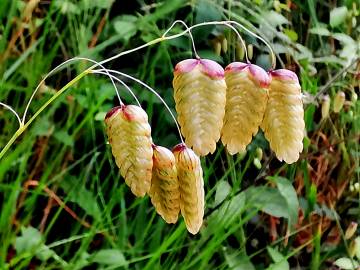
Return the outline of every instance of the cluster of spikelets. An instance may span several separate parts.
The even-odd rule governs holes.
[[[255,64],[237,62],[231,63],[224,69],[214,61],[202,59],[188,59],[179,63],[175,66],[173,85],[178,118],[186,144],[193,149],[196,154],[204,156],[215,151],[216,145],[220,138],[230,154],[242,153],[261,127],[278,159],[290,163],[297,161],[302,150],[305,124],[303,118],[304,114],[301,95],[301,88],[296,74],[291,71],[284,69],[275,70],[267,72]]]
[[[158,214],[168,223],[176,223],[180,212],[184,218],[188,231],[195,234],[199,231],[203,221],[204,211],[204,192],[203,175],[199,156],[204,156],[215,151],[217,142],[221,139],[230,154],[242,153],[261,127],[278,159],[290,163],[296,162],[303,147],[302,141],[304,134],[303,106],[301,96],[301,89],[296,73],[283,69],[267,72],[258,66],[239,62],[231,63],[224,69],[214,61],[203,59],[188,59],[177,64],[174,71],[173,87],[178,119],[185,142],[174,147],[172,151],[164,147],[153,144],[147,113],[137,105],[122,105],[109,111],[105,119],[110,145],[121,175],[134,194],[141,197],[148,194]]]
[[[140,107],[133,105],[124,105],[113,108],[106,116],[105,121],[109,140],[116,163],[120,170],[121,177],[122,176],[134,195],[142,197],[146,194],[150,195],[151,201],[159,215],[168,223],[176,223],[180,212],[184,218],[186,226],[189,232],[195,234],[199,231],[202,224],[204,212],[204,195],[203,174],[199,157],[189,148],[182,144],[175,146],[172,151],[164,147],[152,144],[151,131],[146,112]]]

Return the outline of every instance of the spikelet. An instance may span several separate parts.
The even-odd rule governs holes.
[[[263,129],[265,136],[270,143],[270,146],[280,161],[284,160],[285,162],[290,164],[297,161],[299,157],[299,153],[303,150],[303,146],[304,130],[305,126],[304,121],[304,113],[301,94],[301,88],[296,74],[291,71],[283,69],[280,69],[270,72],[271,80],[269,91],[269,98],[261,128]]]
[[[181,131],[185,139],[186,144],[192,148],[197,155],[203,156],[214,152],[216,148],[216,142],[219,140],[225,112],[226,92],[226,84],[224,78],[224,71],[222,67],[214,61],[203,59],[187,59],[177,64],[174,71],[173,87],[174,89],[174,96],[178,118],[181,127]]]
[[[124,177],[126,184],[130,187],[132,192],[137,196],[143,196],[149,191],[151,182],[153,161],[152,160],[153,155],[151,133],[151,128],[148,122],[148,117],[145,111],[140,107],[133,105],[122,106],[116,107],[107,113],[105,120],[107,128],[107,133],[114,157],[117,165],[120,169],[120,174]]]
[[[176,145],[173,150],[175,157],[178,175],[180,190],[180,206],[182,215],[184,218],[187,229],[190,233],[195,234],[199,231],[203,221],[204,211],[204,193],[203,172],[201,166],[199,157],[190,149],[183,144]]]
[[[342,91],[338,91],[336,94],[334,99],[333,110],[335,113],[339,113],[343,107],[343,106],[345,102],[345,93]]]
[[[221,139],[230,154],[234,154],[245,151],[247,145],[252,141],[252,135],[256,135],[263,118],[268,97],[268,93],[267,88],[270,82],[270,78],[264,70],[258,66],[251,64],[247,64],[239,62],[234,62],[227,66],[225,70],[225,78],[227,86],[227,91],[224,124],[221,133]]]
[[[180,195],[175,158],[172,152],[165,147],[157,146],[153,145],[153,167],[151,185],[149,193],[151,201],[155,208],[158,214],[168,223],[177,223],[178,215],[180,211]]]

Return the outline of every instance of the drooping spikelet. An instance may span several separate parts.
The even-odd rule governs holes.
[[[174,76],[173,83],[175,103],[182,134],[184,135],[186,144],[192,148],[196,154],[203,156],[214,152],[216,148],[216,142],[219,140],[225,112],[226,92],[226,84],[224,78],[224,71],[222,67],[214,61],[203,59],[187,59],[177,64],[174,71]]]
[[[151,134],[151,128],[148,122],[148,117],[145,111],[140,107],[133,105],[121,105],[123,106],[116,107],[107,113],[105,120],[107,128],[107,133],[114,157],[117,165],[120,169],[120,173],[124,177],[126,184],[130,187],[132,192],[137,196],[143,196],[149,191],[151,182],[153,161],[152,158],[153,154]]]
[[[227,66],[225,70],[225,78],[227,86],[227,91],[224,124],[221,133],[221,139],[230,154],[234,154],[245,151],[247,145],[252,141],[252,136],[256,134],[263,118],[268,97],[268,93],[267,88],[270,82],[270,78],[264,70],[258,66],[251,64],[247,64],[239,62],[234,62]]]
[[[263,129],[265,136],[270,143],[270,146],[280,161],[284,160],[287,163],[292,163],[297,161],[303,148],[303,142],[305,124],[304,121],[304,113],[301,92],[301,87],[295,73],[285,69],[270,71],[271,81],[269,91],[269,98],[261,128]]]
[[[178,175],[180,190],[180,206],[182,215],[184,218],[187,229],[190,233],[195,234],[199,231],[203,221],[204,211],[204,192],[203,173],[199,157],[189,148],[187,148],[185,144],[176,145],[173,150],[175,157]]]
[[[180,211],[180,193],[175,158],[172,152],[165,147],[157,146],[153,145],[153,167],[151,185],[149,193],[151,201],[155,208],[158,214],[168,223],[177,223],[178,215]]]

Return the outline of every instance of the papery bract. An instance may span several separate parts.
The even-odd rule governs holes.
[[[124,177],[126,184],[130,187],[132,192],[137,196],[143,196],[149,191],[152,174],[152,169],[153,163],[152,158],[153,154],[151,134],[151,128],[148,122],[148,117],[145,111],[140,107],[133,105],[121,105],[123,106],[116,107],[109,111],[105,119],[107,129],[106,130],[116,163],[120,170],[120,174]]]
[[[187,229],[190,233],[194,234],[198,233],[203,222],[205,199],[204,190],[203,173],[199,157],[190,149],[183,144],[179,144],[172,149],[175,157],[180,190],[180,203],[181,213],[184,218]]]
[[[220,133],[223,123],[223,119],[225,112],[226,90],[226,86],[224,78],[224,71],[222,67],[214,61],[203,59],[187,59],[177,64],[174,71],[173,87],[174,89],[174,96],[179,123],[181,127],[181,131],[185,139],[186,144],[194,150],[196,154],[203,156],[214,152],[216,148],[216,143],[220,137]]]
[[[221,132],[221,139],[230,154],[234,154],[245,151],[246,147],[252,140],[252,136],[256,134],[263,119],[264,114],[268,97],[268,93],[267,88],[271,80],[265,70],[258,66],[239,62],[235,62],[228,65],[225,70],[225,78],[227,86],[227,91],[225,112],[224,125]]]

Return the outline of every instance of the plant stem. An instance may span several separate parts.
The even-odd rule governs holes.
[[[36,118],[41,112],[45,109],[55,100],[70,87],[73,85],[83,77],[90,71],[86,70],[80,74],[72,80],[69,82],[63,87],[44,104],[42,105],[40,109],[36,111],[36,112],[23,126],[19,127],[19,128],[11,138],[9,141],[1,151],[0,154],[0,161],[2,158],[9,149],[11,146],[15,141],[27,128]]]
[[[104,64],[120,57],[166,40],[171,40],[189,33],[192,39],[193,47],[195,51],[195,47],[191,33],[192,29],[202,26],[211,25],[224,25],[229,27],[236,32],[241,40],[244,47],[246,46],[240,35],[231,24],[234,24],[263,41],[269,48],[271,52],[273,60],[272,66],[275,67],[275,55],[269,43],[268,43],[262,38],[257,35],[238,22],[232,21],[213,21],[209,22],[204,22],[188,27],[184,22],[183,24],[187,27],[183,32],[169,36],[165,36],[175,24],[175,23],[165,32],[163,36],[155,39],[149,42],[132,49],[120,53],[100,62],[85,58],[77,57],[68,60],[56,67],[45,76],[32,94],[26,106],[24,114],[19,128],[0,152],[0,161],[15,141],[47,106],[48,106],[70,87],[96,67],[99,66],[103,68],[105,73],[108,74],[114,86],[119,98],[120,103],[122,103],[114,82],[107,69],[102,66]],[[30,104],[37,91],[47,78],[61,67],[70,62],[76,60],[87,60],[94,63],[94,64],[69,82],[53,96],[25,123],[27,111],[28,111]],[[122,75],[126,77],[126,74]],[[197,55],[196,50],[195,53]]]

